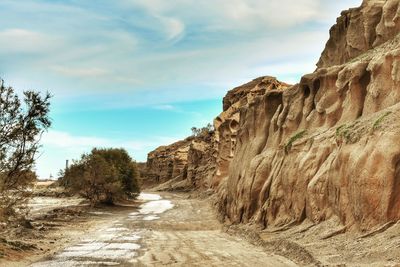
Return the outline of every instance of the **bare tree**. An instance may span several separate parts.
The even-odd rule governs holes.
[[[48,116],[51,96],[48,93],[43,96],[39,93],[34,91],[25,91],[21,97],[10,87],[5,87],[1,79],[0,86],[0,222],[15,217],[17,207],[19,211],[23,210],[23,204],[29,194],[27,187],[36,179],[32,169],[39,146],[40,137],[44,131],[50,127],[51,122]]]

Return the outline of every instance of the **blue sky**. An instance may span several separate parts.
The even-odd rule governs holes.
[[[18,91],[29,89],[48,90],[53,94],[51,115],[54,125],[43,138],[43,146],[37,162],[37,172],[43,178],[56,174],[64,165],[66,159],[78,158],[81,153],[89,151],[93,146],[108,147],[125,147],[137,161],[145,161],[148,152],[160,145],[167,144],[189,135],[191,126],[201,127],[212,121],[222,108],[222,98],[227,90],[262,75],[273,75],[286,82],[296,83],[302,74],[312,72],[328,37],[328,30],[342,10],[360,5],[361,1],[293,0],[121,0],[0,0],[0,76]]]

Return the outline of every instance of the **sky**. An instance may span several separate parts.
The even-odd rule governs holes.
[[[342,10],[361,5],[361,0],[201,0],[9,0],[0,0],[0,77],[19,92],[30,89],[52,92],[50,116],[54,125],[42,136],[42,144],[35,169],[41,178],[56,177],[59,170],[65,166],[65,160],[78,159],[82,153],[90,152],[93,147],[124,147],[136,161],[146,161],[147,153],[159,146],[168,144],[190,135],[191,126],[201,127],[211,122],[222,110],[222,98],[228,90],[260,76],[270,75],[289,83],[297,83],[302,75],[314,71],[315,66],[329,36],[329,30]]]

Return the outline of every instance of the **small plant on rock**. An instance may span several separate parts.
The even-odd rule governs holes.
[[[381,124],[387,116],[388,116],[393,112],[389,111],[385,113],[378,118],[374,123],[372,128],[373,130],[377,130],[380,126]]]
[[[213,132],[214,130],[214,126],[212,124],[208,123],[207,126],[201,128],[193,127],[191,128],[192,134],[192,136],[197,137],[201,136],[205,136]]]
[[[348,125],[345,124],[340,126],[336,129],[336,138],[339,139],[343,139],[347,142],[345,143],[353,143],[357,141],[361,136],[359,132],[355,131],[356,122],[352,123],[354,124]]]
[[[301,131],[297,133],[290,138],[289,139],[285,145],[285,152],[287,153],[289,152],[291,148],[293,143],[297,140],[301,139],[305,134],[306,136],[307,132],[308,131],[304,130],[302,131]]]

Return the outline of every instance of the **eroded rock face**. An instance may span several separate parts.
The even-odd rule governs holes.
[[[223,102],[223,111],[214,121],[215,132],[208,139],[192,140],[187,149],[187,178],[194,185],[213,188],[218,194],[218,209],[227,221],[234,223],[256,223],[266,227],[299,223],[307,219],[317,223],[324,220],[333,219],[339,221],[350,229],[368,229],[379,224],[400,219],[400,31],[399,12],[400,0],[374,1],[364,1],[361,7],[344,11],[330,31],[330,38],[313,73],[303,76],[299,84],[290,86],[270,77],[261,77],[228,92]],[[164,170],[166,163],[154,164],[154,157],[149,154],[150,166],[157,166],[160,173],[174,172]]]
[[[223,111],[219,117],[223,116],[227,117],[226,112],[229,109],[237,109],[244,106],[252,101],[255,97],[264,95],[267,91],[274,90],[281,90],[285,89],[291,85],[279,81],[274,77],[268,76],[264,76],[255,79],[247,83],[230,90],[227,94],[223,99]]]
[[[235,151],[229,168],[219,187],[220,211],[232,222],[255,222],[267,226],[284,225],[309,219],[315,222],[337,217],[345,226],[366,229],[378,224],[400,219],[399,202],[400,179],[399,172],[400,146],[400,105],[400,87],[399,78],[400,42],[397,16],[399,5],[398,1],[366,1],[361,8],[345,11],[331,31],[331,37],[314,73],[304,76],[299,84],[286,90],[268,92],[240,110],[241,119],[237,131]],[[364,35],[357,32],[357,27],[364,30]]]
[[[227,93],[223,100],[223,112],[214,120],[215,134],[215,146],[217,151],[216,164],[216,172],[211,185],[216,188],[224,177],[228,176],[230,164],[234,156],[237,142],[237,134],[240,127],[240,123],[242,118],[240,110],[243,108],[247,108],[252,105],[259,97],[272,92],[281,92],[290,86],[288,84],[278,81],[275,77],[265,76],[256,79],[248,83],[233,89]],[[260,121],[261,124],[265,123]]]
[[[214,139],[215,137],[214,132],[210,132],[197,137],[192,141],[188,154],[187,175],[188,184],[194,188],[201,189],[205,189],[210,188],[213,178],[215,174],[216,166],[216,152]]]
[[[188,138],[182,141],[179,141],[168,146],[162,146],[153,151],[149,153],[146,166],[146,178],[147,182],[151,182],[162,183],[175,178],[186,179],[187,175],[187,168],[188,152],[193,138]]]
[[[395,0],[364,0],[361,7],[343,11],[341,16],[337,19],[337,23],[330,29],[330,38],[325,48],[317,65],[319,67],[328,67],[343,64],[369,50],[378,46],[391,39],[399,33],[400,29],[400,10],[399,1]]]
[[[247,106],[255,100],[258,96],[262,96],[271,91],[281,91],[289,87],[289,84],[278,81],[275,77],[265,76],[256,79],[248,83],[233,89],[223,98],[224,111],[214,120],[214,131],[207,133],[203,133],[198,136],[193,136],[186,139],[167,146],[162,146],[153,151],[148,154],[147,167],[146,183],[157,182],[155,183],[162,183],[173,179],[180,180],[188,179],[185,185],[194,188],[216,188],[221,178],[226,176],[228,172],[230,161],[232,160],[236,142],[236,134],[239,126],[240,118],[240,109]],[[173,186],[168,184],[168,188],[174,187]],[[179,188],[183,184],[179,182]]]
[[[171,181],[166,187],[173,190],[176,183],[176,188],[182,189],[209,188],[215,172],[216,152],[214,145],[214,132],[203,133],[198,136],[192,136],[182,141],[177,142],[167,146],[162,146],[153,151],[148,154],[148,158],[146,166],[146,172],[144,184],[158,184]],[[187,180],[183,184],[181,180]]]

